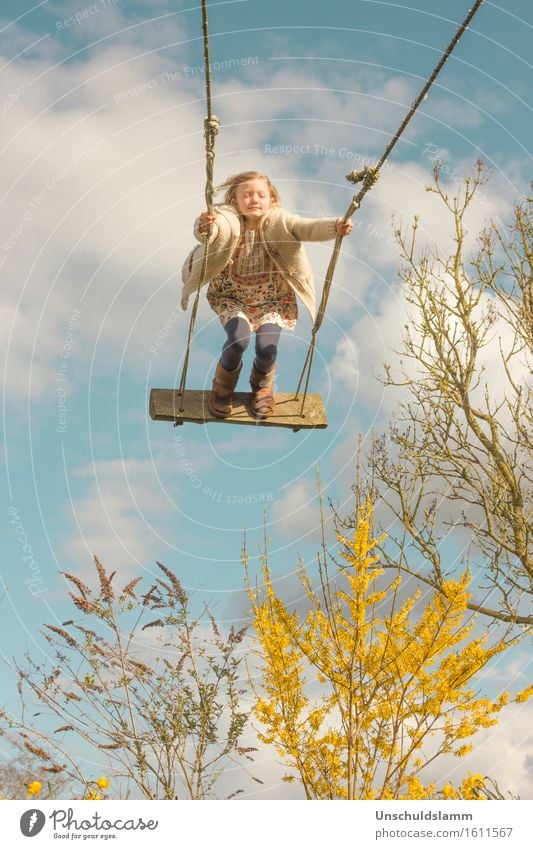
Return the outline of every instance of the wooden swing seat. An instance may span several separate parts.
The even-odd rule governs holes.
[[[181,425],[185,422],[200,424],[218,423],[289,428],[295,430],[327,427],[326,413],[320,394],[308,394],[305,400],[303,418],[300,414],[302,405],[303,395],[296,395],[289,393],[276,393],[275,398],[275,411],[273,416],[263,420],[256,419],[252,414],[250,405],[251,393],[241,392],[233,393],[233,411],[227,418],[218,418],[211,413],[207,402],[210,390],[184,390],[183,408],[180,412],[181,400],[178,390],[154,388],[150,392],[149,410],[151,418],[155,420],[172,421],[176,425]]]

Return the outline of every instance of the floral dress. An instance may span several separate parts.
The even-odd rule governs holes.
[[[207,293],[207,300],[211,307],[218,315],[224,326],[234,317],[243,318],[247,321],[251,331],[255,332],[262,324],[273,323],[284,329],[293,330],[296,324],[298,313],[295,293],[270,258],[261,244],[256,231],[244,229],[232,261],[210,283]]]

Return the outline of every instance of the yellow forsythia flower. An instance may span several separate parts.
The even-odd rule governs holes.
[[[85,797],[85,800],[102,800],[103,796],[95,790],[91,790],[90,789]]]
[[[42,783],[37,780],[35,780],[27,785],[28,792],[28,796],[37,796],[40,792],[42,788]]]
[[[527,701],[533,694],[533,684],[521,692],[516,695],[515,700],[516,703],[521,703]]]
[[[442,790],[442,794],[444,799],[456,799],[460,797],[454,787],[450,783],[446,783]]]
[[[464,779],[461,786],[463,798],[466,799],[480,799],[480,793],[484,788],[485,784],[484,777],[479,773],[469,774],[466,779]]]
[[[95,783],[101,789],[106,789],[108,788],[110,783],[109,779],[102,775]]]

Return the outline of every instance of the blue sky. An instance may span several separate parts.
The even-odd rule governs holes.
[[[125,577],[151,572],[156,559],[174,569],[199,601],[209,600],[218,618],[232,621],[245,615],[240,554],[244,529],[252,557],[260,545],[265,515],[275,575],[291,582],[299,553],[312,563],[317,544],[316,470],[319,466],[325,494],[343,511],[350,511],[356,439],[384,426],[396,403],[376,379],[401,330],[403,309],[396,272],[398,258],[391,222],[420,214],[423,240],[444,250],[451,239],[445,216],[425,190],[436,158],[442,161],[444,178],[452,187],[481,155],[493,172],[469,221],[472,238],[489,216],[505,228],[513,199],[528,190],[531,132],[531,6],[526,0],[484,4],[363,205],[352,234],[344,243],[329,313],[319,338],[311,388],[327,399],[329,429],[298,432],[259,428],[173,426],[148,419],[149,386],[174,386],[180,372],[188,317],[179,310],[181,264],[192,245],[191,224],[203,205],[203,95],[201,25],[197,4],[174,2],[4,2],[0,16],[2,139],[2,234],[0,252],[4,376],[3,511],[8,520],[4,544],[2,626],[6,682],[12,655],[43,652],[37,625],[63,619],[68,611],[60,569],[90,576],[92,553]],[[216,180],[249,167],[264,170],[279,187],[286,207],[308,217],[343,214],[353,194],[343,175],[380,154],[466,11],[466,2],[429,0],[404,3],[356,0],[325,3],[231,0],[210,5],[214,108],[222,123],[217,142]],[[188,386],[207,387],[224,337],[204,298],[199,317]],[[295,387],[311,328],[302,310],[297,331],[281,338],[278,387],[285,392]],[[319,290],[332,245],[309,246]]]

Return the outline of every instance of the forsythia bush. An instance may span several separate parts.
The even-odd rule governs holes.
[[[443,593],[433,592],[429,602],[418,592],[403,602],[399,597],[400,577],[387,584],[374,552],[377,541],[370,536],[372,509],[368,501],[359,513],[352,539],[339,535],[346,564],[332,582],[325,561],[321,559],[319,589],[315,590],[303,564],[298,574],[309,605],[305,617],[290,611],[275,591],[266,555],[263,562],[263,585],[259,588],[248,587],[263,664],[260,692],[255,703],[255,714],[263,726],[259,739],[273,745],[293,772],[285,781],[301,780],[307,799],[364,799],[487,798],[483,775],[468,776],[459,787],[424,784],[420,776],[425,767],[442,755],[464,756],[472,749],[471,738],[481,729],[496,724],[499,712],[511,697],[505,692],[493,699],[477,696],[473,688],[473,679],[493,657],[508,646],[503,642],[488,647],[486,633],[474,635],[475,619],[467,612],[469,576],[444,582]],[[515,697],[520,702],[531,695],[531,688]]]

